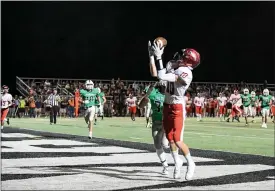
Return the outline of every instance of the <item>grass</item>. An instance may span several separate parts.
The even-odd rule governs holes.
[[[244,119],[241,119],[241,123],[235,122],[221,122],[216,118],[205,118],[202,122],[198,122],[193,118],[188,118],[185,123],[184,140],[191,148],[224,151],[270,156],[274,157],[274,124],[270,122],[268,124],[268,129],[262,129],[261,127],[260,118],[257,119],[257,123],[251,123],[248,127],[244,126]],[[94,127],[93,135],[94,137],[130,141],[135,142],[152,143],[151,129],[145,128],[145,118],[137,118],[137,120],[133,122],[129,117],[125,118],[105,118],[103,121],[99,120],[98,124]],[[24,118],[22,119],[11,119],[11,127],[23,128],[37,130],[60,133],[78,135],[88,136],[88,130],[83,118],[75,119],[62,119],[58,118],[58,125],[49,125],[49,119],[32,119]]]

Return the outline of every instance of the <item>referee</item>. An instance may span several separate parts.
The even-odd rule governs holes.
[[[47,99],[46,101],[48,102],[51,108],[50,113],[50,123],[52,126],[52,123],[56,124],[56,118],[57,114],[59,111],[59,102],[61,101],[60,97],[57,93],[57,89],[55,88],[54,87],[53,91]]]

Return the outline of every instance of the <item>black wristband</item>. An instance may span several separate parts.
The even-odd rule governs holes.
[[[163,69],[163,66],[162,59],[158,59],[157,61],[156,59],[156,67],[158,71]]]

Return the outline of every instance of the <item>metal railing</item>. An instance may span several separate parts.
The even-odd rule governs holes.
[[[17,76],[16,77],[16,90],[23,96],[27,97],[29,95],[29,91],[31,88]]]
[[[62,95],[71,96],[75,96],[65,88],[62,87],[62,84],[61,86],[58,82],[57,84],[57,88]]]

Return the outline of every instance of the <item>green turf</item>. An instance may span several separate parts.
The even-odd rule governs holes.
[[[244,126],[243,118],[241,123],[235,122],[231,123],[223,122],[219,122],[217,118],[205,118],[203,122],[198,122],[193,118],[188,118],[185,124],[184,139],[187,144],[192,148],[215,150],[262,155],[274,157],[274,124],[270,122],[268,124],[268,129],[261,129],[260,119],[257,119],[257,123],[251,123],[249,127]],[[102,122],[100,119],[98,123],[94,128],[93,137],[132,141],[138,142],[152,143],[151,133],[151,129],[145,128],[145,118],[138,118],[134,123],[130,118],[105,118]],[[11,119],[11,126],[15,127],[46,131],[53,132],[88,136],[88,131],[87,126],[83,119],[58,119],[58,125],[49,125],[49,119],[29,119]]]

